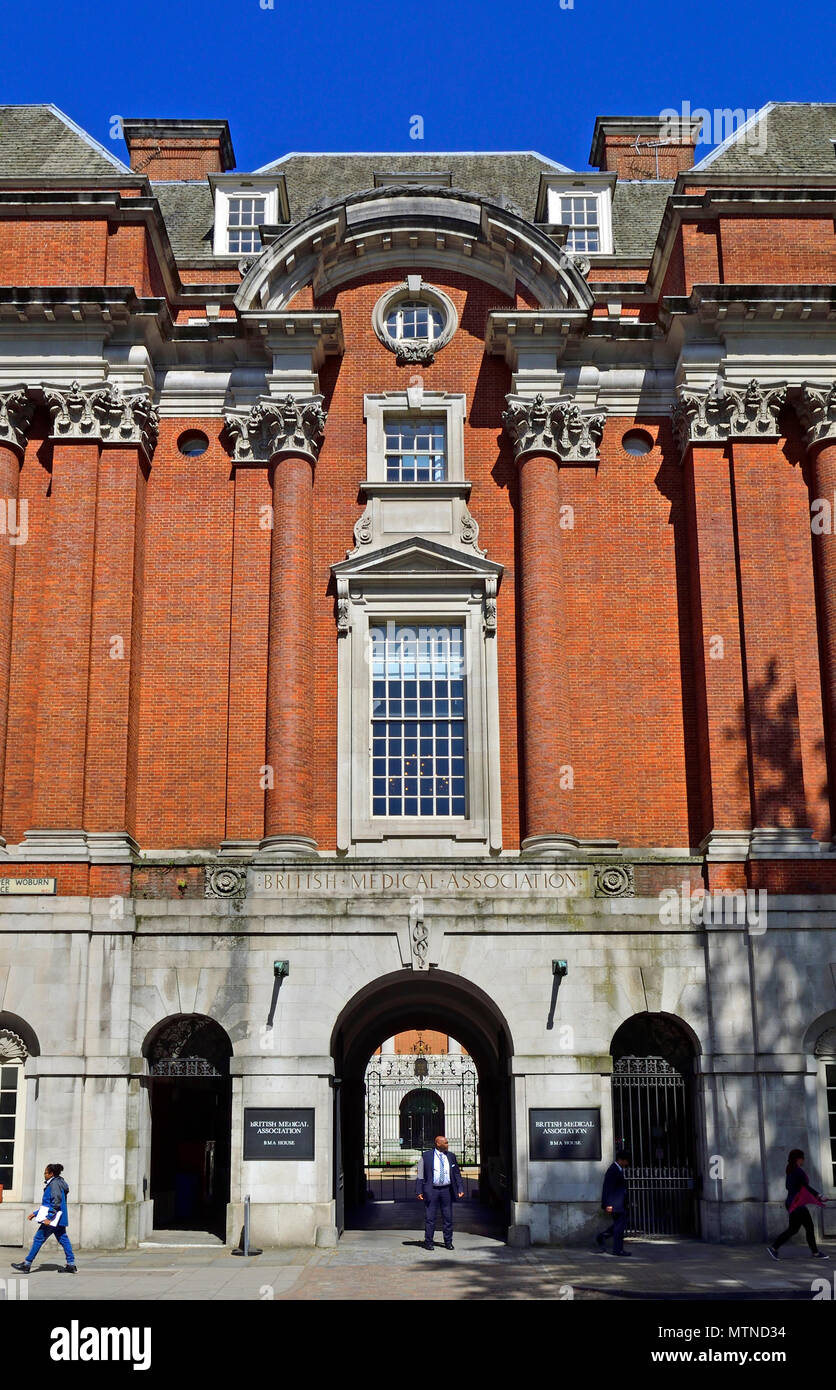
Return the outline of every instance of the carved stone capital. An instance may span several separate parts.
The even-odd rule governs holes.
[[[836,442],[836,382],[825,388],[804,382],[802,386],[801,394],[796,404],[798,416],[806,435],[807,448],[823,443]]]
[[[0,442],[22,454],[25,448],[34,408],[34,404],[25,385],[18,385],[0,393]]]
[[[564,463],[596,463],[606,414],[583,410],[570,399],[562,398],[547,401],[540,392],[532,398],[512,395],[506,396],[507,408],[503,415],[503,425],[513,444],[515,459],[518,463],[528,454],[543,453],[554,456]]]
[[[786,386],[782,384],[766,386],[753,378],[744,389],[730,387],[717,381],[708,390],[700,391],[680,387],[678,401],[672,413],[673,430],[680,450],[683,454],[690,443],[723,443],[732,438],[779,438],[778,414],[786,399]]]
[[[300,399],[289,394],[282,400],[263,399],[257,402],[246,415],[229,414],[225,417],[228,432],[234,446],[233,460],[239,464],[265,464],[280,454],[302,455],[316,463],[323,441],[327,414],[322,407],[323,396],[317,395]]]
[[[141,448],[148,458],[152,457],[158,436],[159,414],[148,393],[140,389],[123,394],[118,384],[105,382],[82,386],[76,381],[69,387],[43,385],[44,398],[52,418],[52,438],[95,441],[108,445],[135,445]]]

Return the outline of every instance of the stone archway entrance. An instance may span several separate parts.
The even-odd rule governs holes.
[[[332,1054],[335,1062],[334,1101],[334,1189],[337,1230],[368,1225],[368,1186],[365,1162],[365,1074],[370,1057],[386,1038],[410,1029],[435,1030],[456,1037],[471,1056],[478,1075],[480,1158],[472,1212],[464,1202],[456,1217],[459,1229],[483,1229],[486,1224],[507,1229],[514,1179],[510,1059],[514,1050],[509,1028],[498,1008],[482,990],[459,976],[435,969],[428,971],[400,971],[377,980],[354,996],[339,1015],[332,1037]],[[409,1223],[414,1181],[404,1180],[401,1211],[394,1214],[393,1225]]]
[[[233,1047],[224,1029],[212,1019],[199,1015],[176,1015],[162,1022],[147,1038],[143,1049],[148,1060],[151,1120],[150,1194],[154,1204],[154,1230],[202,1230],[226,1239],[226,1213],[230,1190],[231,1081],[228,1066]]]

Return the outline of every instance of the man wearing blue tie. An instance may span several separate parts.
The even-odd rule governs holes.
[[[417,1198],[425,1203],[425,1249],[434,1249],[434,1235],[438,1209],[441,1208],[445,1249],[453,1250],[452,1201],[464,1198],[464,1185],[458,1164],[454,1154],[448,1152],[448,1140],[443,1136],[436,1136],[435,1147],[422,1153],[417,1166]]]

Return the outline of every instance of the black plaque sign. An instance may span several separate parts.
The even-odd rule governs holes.
[[[244,1108],[244,1138],[243,1159],[248,1160],[293,1160],[300,1161],[313,1160],[315,1155],[314,1108],[295,1109],[281,1108]]]
[[[601,1160],[600,1108],[584,1109],[529,1109],[529,1157],[531,1161],[574,1160]]]

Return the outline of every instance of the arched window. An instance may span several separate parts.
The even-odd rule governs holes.
[[[445,327],[445,317],[440,307],[429,303],[416,300],[405,300],[397,304],[386,317],[386,329],[390,337],[395,341],[410,340],[433,342],[441,336]]]
[[[0,1032],[0,1182],[4,1201],[21,1200],[23,1183],[23,1144],[25,1117],[25,1095],[24,1068],[29,1051],[22,1038],[10,1030],[3,1028]]]
[[[827,1121],[824,1145],[825,1157],[829,1162],[829,1168],[822,1171],[823,1181],[836,1189],[836,1026],[826,1029],[817,1039],[814,1050],[818,1063],[819,1072],[823,1090]]]
[[[400,1136],[402,1143],[402,1148],[422,1151],[433,1146],[436,1135],[444,1133],[445,1116],[443,1100],[436,1092],[426,1088],[419,1088],[408,1092],[403,1098],[400,1105]]]

